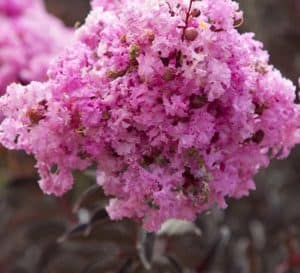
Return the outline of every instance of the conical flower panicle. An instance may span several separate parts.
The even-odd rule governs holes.
[[[253,177],[261,167],[267,167],[271,158],[287,156],[294,145],[299,142],[299,107],[294,104],[296,87],[269,63],[269,57],[262,44],[254,39],[252,33],[240,34],[237,29],[243,19],[243,15],[238,9],[238,4],[230,0],[179,1],[149,0],[143,1],[122,1],[117,11],[96,5],[83,26],[77,30],[75,42],[53,62],[48,72],[50,79],[44,83],[33,83],[28,86],[12,85],[1,101],[1,108],[6,117],[1,126],[0,137],[2,144],[11,149],[22,149],[35,156],[41,179],[39,183],[45,193],[61,195],[71,188],[73,183],[72,170],[83,170],[96,163],[97,169],[97,181],[111,198],[107,209],[112,220],[127,217],[137,220],[149,231],[158,230],[162,223],[171,218],[194,220],[197,214],[216,204],[222,208],[226,207],[225,197],[241,198],[255,188]]]

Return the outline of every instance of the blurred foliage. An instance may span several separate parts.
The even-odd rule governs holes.
[[[300,20],[300,0],[239,0],[241,5],[241,9],[245,11],[245,24],[242,30],[254,32],[259,40],[263,41],[271,56],[271,62],[282,71],[284,75],[292,79],[296,84],[300,73],[300,30],[299,26]]]
[[[259,174],[256,179],[258,188],[250,197],[239,200],[230,200],[228,210],[222,211],[216,209],[200,216],[195,225],[187,228],[179,225],[179,233],[167,229],[162,235],[144,234],[133,221],[110,222],[103,208],[107,201],[100,189],[95,187],[92,170],[84,174],[76,173],[76,186],[71,192],[62,198],[56,198],[44,195],[40,191],[36,182],[38,178],[33,166],[35,161],[23,153],[15,152],[8,152],[1,148],[0,153],[0,272],[6,273],[79,273],[114,272],[119,273],[142,272],[189,272],[202,273],[206,272],[251,273],[277,273],[300,272],[300,217],[298,205],[300,200],[299,166],[300,156],[300,148],[296,149],[288,160],[273,163],[271,167]],[[240,0],[242,8],[245,12],[245,23],[241,31],[252,31],[257,34],[257,38],[263,41],[270,52],[272,63],[296,83],[300,68],[300,0]],[[74,26],[76,22],[82,23],[89,10],[89,2],[85,0],[45,0],[49,11],[60,17],[69,25]],[[203,232],[199,235],[198,229]]]
[[[44,1],[49,12],[50,12],[60,18],[64,21],[66,25],[73,27],[76,23],[83,23],[90,9],[90,1],[88,0],[44,0]]]

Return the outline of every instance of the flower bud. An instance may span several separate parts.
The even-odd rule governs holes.
[[[190,27],[186,29],[185,32],[185,36],[186,40],[190,41],[194,41],[197,37],[198,36],[198,32],[195,28],[191,27]]]
[[[201,11],[199,9],[195,8],[191,11],[191,15],[196,18],[197,16],[198,18],[201,14]]]
[[[164,71],[163,75],[163,79],[166,81],[171,81],[175,79],[176,74],[175,69],[170,68],[166,68]]]

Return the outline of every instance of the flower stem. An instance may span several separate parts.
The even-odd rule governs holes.
[[[188,26],[188,21],[191,13],[193,1],[195,0],[190,0],[188,10],[186,14],[185,23],[185,25],[183,29],[182,37],[181,38],[183,42],[185,37],[185,32]]]

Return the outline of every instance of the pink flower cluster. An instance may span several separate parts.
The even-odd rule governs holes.
[[[13,82],[28,83],[32,80],[38,80],[42,81],[47,79],[46,74],[49,63],[53,56],[62,50],[62,49],[71,36],[71,31],[66,28],[59,20],[48,14],[44,8],[41,1],[37,0],[0,0],[0,24],[1,28],[0,37],[0,94],[4,93],[7,85]]]
[[[92,6],[92,8],[101,7],[106,10],[115,10],[122,7],[123,1],[124,0],[92,0],[91,4]]]
[[[252,33],[240,34],[236,29],[243,19],[236,3],[230,0],[205,0],[199,1],[169,0],[127,0],[118,12],[95,6],[84,24],[76,33],[76,40],[51,66],[48,72],[50,79],[44,83],[35,82],[25,87],[15,84],[9,87],[7,93],[1,100],[0,105],[6,117],[0,128],[0,142],[10,149],[23,149],[37,158],[37,167],[42,180],[38,182],[45,193],[61,195],[72,188],[73,181],[72,170],[86,170],[90,166],[97,166],[97,182],[111,198],[107,209],[112,220],[127,217],[140,221],[148,231],[158,230],[163,222],[171,218],[194,220],[197,214],[216,204],[220,207],[226,207],[226,197],[240,198],[256,187],[252,179],[259,169],[268,165],[271,158],[287,156],[290,150],[299,140],[299,107],[294,104],[295,86],[268,63],[269,57],[262,44],[254,39]]]

